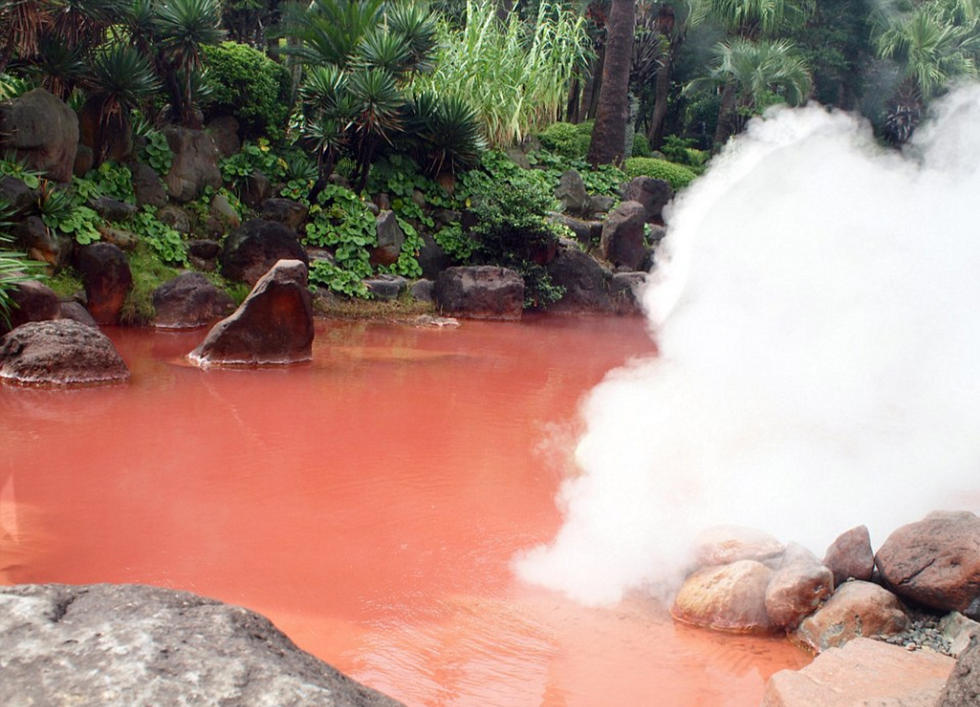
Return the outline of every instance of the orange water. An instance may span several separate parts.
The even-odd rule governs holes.
[[[205,332],[108,331],[134,374],[130,385],[69,391],[0,387],[0,582],[140,582],[190,590],[262,611],[303,647],[354,677],[412,705],[758,705],[765,681],[774,670],[804,666],[808,658],[779,640],[725,636],[674,625],[661,607],[640,596],[608,609],[585,609],[551,592],[520,584],[508,569],[515,551],[553,537],[562,519],[553,502],[577,428],[576,403],[607,371],[634,356],[654,353],[639,319],[535,319],[517,324],[466,322],[460,329],[441,330],[373,323],[318,322],[314,363],[285,369],[199,370],[182,362]]]

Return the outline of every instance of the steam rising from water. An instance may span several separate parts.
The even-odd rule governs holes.
[[[567,519],[555,541],[516,558],[516,570],[523,579],[556,588],[590,604],[614,601],[633,586],[668,592],[677,584],[693,536],[716,523],[752,526],[806,545],[820,556],[837,534],[857,524],[868,524],[876,548],[894,528],[938,508],[978,510],[980,437],[980,88],[974,85],[950,96],[903,157],[876,147],[867,125],[849,115],[812,108],[778,111],[756,122],[713,163],[709,173],[679,197],[668,214],[669,232],[643,300],[662,355],[610,373],[583,404],[587,429],[575,452],[580,473],[565,484],[559,497]]]

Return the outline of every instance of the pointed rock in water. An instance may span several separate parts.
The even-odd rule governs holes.
[[[843,584],[849,578],[866,581],[872,578],[874,566],[874,556],[867,527],[862,525],[851,529],[840,535],[827,550],[823,563],[833,572],[835,585]]]
[[[860,581],[850,581],[839,587],[830,599],[815,613],[803,620],[795,634],[799,642],[817,652],[833,647],[838,647],[857,637],[872,637],[893,635],[902,632],[908,625],[909,621],[897,597],[876,584]]]
[[[980,517],[970,512],[933,512],[921,521],[904,526],[893,532],[879,550],[875,560],[885,584],[901,597],[941,611],[957,610],[974,619],[980,619]]]
[[[32,322],[21,325],[0,339],[0,378],[22,384],[45,385],[84,385],[125,381],[130,375],[127,367],[109,339],[97,329],[70,319]]]
[[[288,364],[311,360],[314,334],[312,296],[307,286],[307,268],[303,262],[296,260],[280,260],[257,283],[247,298],[234,313],[214,326],[205,339],[188,357],[202,367],[213,364],[240,365]]]
[[[185,592],[148,586],[103,584],[74,586],[49,584],[0,587],[0,662],[3,678],[0,682],[0,705],[95,705],[117,707],[136,705],[246,705],[284,707],[394,707],[400,703],[355,681],[299,648],[266,618],[249,610]]]
[[[855,707],[859,705],[874,705],[900,707],[933,707],[953,664],[951,658],[926,651],[910,652],[901,647],[865,638],[856,638],[841,648],[832,648],[821,654],[808,666],[799,671],[783,670],[774,674],[767,683],[762,702],[762,707]],[[944,707],[963,707],[970,702],[957,702]]]
[[[741,560],[728,565],[707,568],[697,571],[686,580],[678,593],[671,610],[671,615],[678,621],[716,630],[740,633],[765,633],[774,629],[767,615],[765,599],[766,590],[772,575],[772,570],[757,561]]]

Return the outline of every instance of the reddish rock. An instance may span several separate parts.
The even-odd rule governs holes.
[[[953,664],[952,659],[929,651],[908,651],[901,647],[865,638],[856,638],[841,648],[832,648],[822,653],[808,666],[799,671],[783,670],[774,674],[767,683],[762,702],[762,707],[856,707],[860,704],[899,707],[933,707]],[[972,704],[959,702],[956,707]]]
[[[10,332],[0,340],[0,378],[23,384],[52,385],[80,385],[123,381],[129,377],[128,369],[109,339],[97,329],[69,319],[51,321],[31,322],[24,324]]]
[[[44,321],[58,318],[60,311],[60,302],[56,293],[44,284],[35,280],[28,280],[17,284],[9,293],[13,304],[10,314],[10,329],[31,321]],[[6,333],[4,322],[0,319],[0,333]]]
[[[99,324],[114,324],[118,322],[119,314],[132,283],[132,275],[125,255],[119,247],[108,243],[95,243],[75,250],[74,265],[81,277],[85,288],[88,311]]]
[[[765,599],[767,613],[773,624],[780,628],[795,629],[803,619],[813,613],[824,600],[831,596],[834,587],[833,576],[830,570],[807,553],[808,556],[794,559],[780,567],[774,574],[766,590]]]
[[[449,315],[478,319],[519,320],[523,312],[524,286],[522,278],[516,271],[496,266],[459,266],[448,268],[438,274],[434,290],[436,301],[440,310]]]
[[[860,581],[850,581],[839,587],[830,599],[815,613],[803,620],[795,634],[796,640],[819,653],[831,647],[839,647],[856,637],[870,637],[894,635],[904,630],[908,624],[908,619],[896,596],[876,584]]]
[[[823,562],[833,573],[835,586],[842,584],[849,578],[866,581],[871,579],[874,567],[874,556],[867,527],[862,525],[851,529],[840,535],[828,548]]]
[[[761,563],[750,560],[741,560],[728,565],[702,569],[687,578],[677,595],[671,610],[672,617],[682,622],[722,631],[742,633],[762,633],[771,631],[773,627],[768,617],[765,604],[766,589],[773,572]]]
[[[279,262],[257,282],[251,293],[234,313],[214,326],[201,345],[189,355],[192,360],[202,366],[214,364],[288,364],[311,359],[314,334],[312,296],[307,286],[307,269],[303,262],[295,260],[284,260]]]
[[[99,328],[97,323],[85,307],[78,302],[73,300],[60,303],[59,319],[70,319],[94,328]]]
[[[646,212],[646,220],[661,220],[663,207],[673,198],[673,191],[669,183],[664,180],[650,177],[640,176],[632,179],[626,186],[623,192],[623,201],[635,201],[642,204]]]
[[[922,521],[904,526],[893,532],[879,550],[875,560],[884,582],[902,597],[942,611],[957,610],[974,619],[980,618],[980,518],[970,512],[933,512]]]
[[[296,232],[281,223],[256,219],[248,221],[227,237],[219,258],[223,275],[229,279],[241,281],[253,285],[280,260],[293,259],[308,263],[308,256],[299,241]]]
[[[779,562],[786,547],[774,537],[763,531],[739,526],[715,526],[700,533],[695,542],[694,556],[698,567],[727,564],[740,560],[754,560],[772,565]]]
[[[962,707],[966,705],[980,705],[980,632],[975,632],[970,636],[968,645],[959,656],[939,699],[936,707]]]
[[[191,328],[204,326],[224,317],[234,310],[234,302],[228,294],[218,288],[200,273],[187,272],[180,275],[157,288],[153,293],[152,299],[155,312],[152,325],[161,328]]]

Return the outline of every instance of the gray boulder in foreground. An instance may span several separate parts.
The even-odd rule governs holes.
[[[0,378],[21,384],[38,385],[88,385],[126,381],[130,375],[129,370],[110,340],[100,330],[71,319],[29,322],[16,328],[0,339]]]
[[[134,585],[48,585],[0,586],[0,704],[10,707],[33,705],[114,706],[119,705],[212,705],[252,707],[398,705],[395,701],[356,682],[296,646],[267,619],[251,611],[181,591]]]

